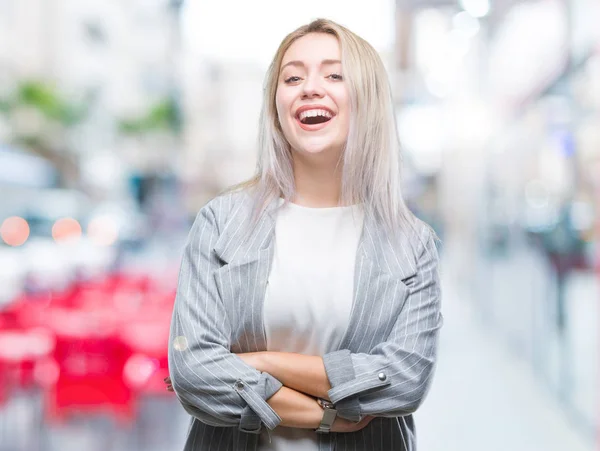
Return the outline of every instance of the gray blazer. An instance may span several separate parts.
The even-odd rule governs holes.
[[[245,364],[235,353],[266,351],[266,337],[263,322],[263,302],[274,249],[275,201],[271,204],[251,234],[243,235],[251,214],[252,200],[246,192],[236,192],[216,197],[200,210],[189,235],[182,262],[171,325],[169,352],[169,369],[175,393],[183,407],[192,417],[184,450],[239,451],[260,450],[260,432],[263,427],[274,429],[282,420],[266,401],[283,385],[278,380]],[[353,303],[349,325],[339,347],[323,356],[325,368],[332,387],[328,394],[342,418],[357,421],[365,415],[377,416],[365,429],[354,433],[333,433],[319,436],[319,450],[415,450],[415,431],[412,414],[422,402],[429,387],[435,364],[438,331],[442,324],[437,252],[431,231],[422,222],[392,243],[379,224],[366,214],[356,258]]]

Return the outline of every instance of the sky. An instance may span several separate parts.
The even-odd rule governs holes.
[[[183,14],[183,34],[185,44],[194,54],[224,60],[240,60],[253,61],[265,66],[269,63],[279,44],[286,34],[318,17],[329,18],[347,27],[368,41],[380,52],[385,52],[391,48],[394,38],[394,18],[395,4],[394,0],[304,0],[295,2],[290,0],[193,0],[185,3]]]

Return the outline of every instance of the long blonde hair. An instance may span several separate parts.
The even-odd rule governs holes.
[[[369,43],[341,25],[327,19],[318,19],[295,30],[283,39],[267,71],[263,91],[263,102],[260,118],[258,146],[259,156],[255,175],[249,180],[233,187],[229,190],[252,189],[255,201],[254,217],[255,221],[274,198],[281,197],[289,201],[294,197],[295,189],[292,158],[289,145],[280,126],[275,101],[281,64],[285,53],[296,40],[310,33],[324,33],[333,35],[338,39],[341,49],[342,71],[349,93],[351,107],[349,133],[343,154],[341,205],[363,204],[367,212],[377,218],[392,235],[399,233],[403,225],[413,225],[414,217],[403,200],[401,189],[401,156],[391,90],[385,68],[379,55]]]

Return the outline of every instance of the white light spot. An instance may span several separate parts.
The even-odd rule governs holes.
[[[543,208],[547,207],[550,199],[550,194],[546,185],[540,180],[530,180],[525,187],[525,198],[530,207],[535,208]]]
[[[173,348],[178,351],[183,351],[187,349],[188,345],[187,338],[183,336],[179,336],[174,339],[173,344]]]
[[[490,4],[489,0],[460,0],[460,4],[465,11],[475,18],[480,18],[486,16],[490,11]]]
[[[479,21],[475,18],[465,11],[463,11],[456,14],[452,19],[453,27],[468,38],[472,38],[476,36],[480,29]]]

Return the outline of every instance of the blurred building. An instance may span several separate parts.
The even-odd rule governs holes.
[[[195,211],[209,199],[228,186],[249,178],[253,175],[257,156],[258,119],[262,102],[262,87],[265,69],[257,63],[237,61],[232,62],[201,59],[188,57],[185,64],[184,107],[186,121],[184,133],[185,147],[182,168],[182,176],[190,194],[188,199],[190,211]]]
[[[124,133],[123,123],[143,124],[144,120],[163,105],[176,105],[179,80],[179,1],[171,0],[157,1],[33,0],[20,1],[7,0],[0,2],[0,92],[8,97],[24,82],[34,82],[50,86],[68,103],[85,105],[85,118],[79,125],[68,130],[63,152],[71,152],[80,165],[82,184],[101,190],[124,190],[128,172],[150,172],[164,169],[178,151],[176,142],[171,137],[173,131],[160,126],[131,127]],[[9,117],[10,128],[16,128],[13,118]],[[4,139],[10,139],[9,134],[5,129]]]
[[[591,445],[598,416],[600,255],[600,5],[597,0],[456,0],[306,1],[296,10],[284,2],[185,2],[181,0],[0,0],[0,344],[0,450],[60,449],[179,450],[190,418],[164,389],[162,377],[167,374],[166,340],[176,274],[190,220],[204,203],[226,187],[252,176],[256,162],[258,124],[267,59],[285,33],[315,17],[329,17],[364,36],[381,54],[391,79],[405,167],[405,196],[413,211],[433,226],[439,235],[446,324],[441,335],[440,364],[434,385],[430,429],[420,429],[433,450],[502,449],[508,441],[516,451],[585,449],[573,445],[572,435]],[[70,402],[86,408],[72,424],[53,425],[40,397],[48,389],[72,390],[69,383],[59,386],[57,377],[69,371],[71,359],[64,359],[57,370],[48,359],[56,349],[41,342],[40,325],[48,339],[78,327],[84,340],[102,331],[134,350],[131,360],[117,362],[111,347],[88,349],[92,362],[110,362],[116,382],[135,387],[140,407],[131,423],[106,423],[95,407],[105,406],[87,388]],[[84,360],[76,336],[70,354]],[[96,364],[81,373],[92,375]]]
[[[497,329],[512,350],[531,365],[532,371],[565,409],[571,420],[592,436],[596,421],[598,354],[597,323],[600,288],[594,272],[598,239],[598,188],[600,184],[600,97],[599,93],[600,33],[596,25],[600,17],[600,3],[585,0],[493,1],[397,0],[397,48],[395,65],[399,129],[408,161],[428,180],[413,188],[414,202],[428,221],[443,224],[444,244],[453,254],[452,278],[489,326]]]

